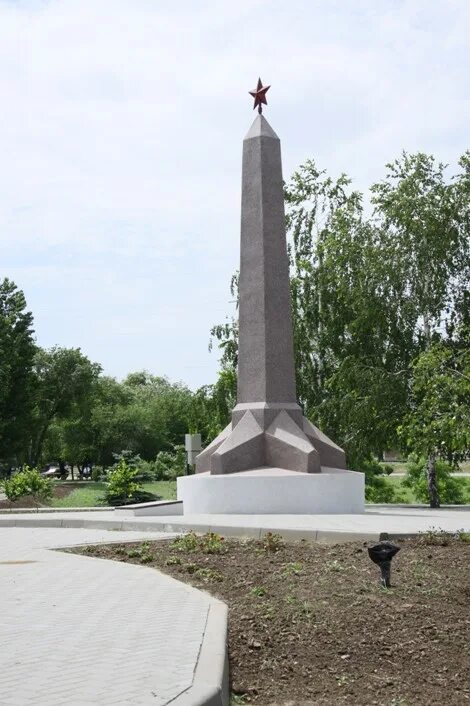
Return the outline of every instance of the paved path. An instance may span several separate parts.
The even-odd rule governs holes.
[[[192,529],[203,532],[211,530],[230,536],[259,536],[267,531],[281,532],[286,536],[326,540],[362,539],[377,540],[382,532],[393,535],[414,534],[437,528],[451,532],[459,530],[470,531],[470,506],[455,506],[432,510],[426,507],[385,505],[387,506],[367,506],[366,513],[351,515],[199,515],[133,517],[128,509],[104,513],[97,512],[93,513],[79,512],[40,514],[18,514],[0,515],[0,526],[26,526],[87,527],[156,532],[180,532]]]
[[[0,706],[131,706],[141,705],[164,706],[191,686],[205,628],[211,598],[150,568],[52,551],[51,547],[101,542],[139,540],[149,537],[148,533],[81,529],[12,528],[0,527],[0,594],[1,598],[0,639],[1,652],[0,673]],[[152,532],[151,539],[161,536]]]

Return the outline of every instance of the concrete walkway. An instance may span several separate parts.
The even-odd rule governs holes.
[[[163,706],[176,698],[174,704],[206,703],[200,696],[191,697],[195,672],[208,624],[208,616],[215,602],[209,595],[191,588],[150,568],[64,553],[49,549],[87,543],[141,540],[150,537],[147,532],[112,532],[104,530],[0,527],[0,591],[1,601],[0,642],[2,655],[0,673],[0,706],[128,706],[142,705]],[[153,532],[150,536],[154,540],[162,536]]]
[[[345,515],[199,515],[134,517],[131,510],[119,510],[112,512],[96,513],[77,512],[41,514],[16,514],[0,515],[0,526],[33,527],[72,527],[103,528],[128,531],[161,532],[182,532],[192,529],[203,532],[211,530],[230,536],[258,537],[270,530],[292,538],[308,538],[321,541],[343,541],[349,539],[378,540],[383,532],[392,536],[413,535],[435,528],[451,532],[461,530],[470,531],[470,506],[455,506],[432,510],[424,506],[413,506],[369,505],[364,514]]]

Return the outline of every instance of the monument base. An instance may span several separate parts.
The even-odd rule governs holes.
[[[183,501],[184,515],[193,514],[354,514],[364,512],[364,474],[340,469],[324,467],[321,473],[302,473],[276,468],[265,467],[227,475],[212,475],[206,472],[177,478],[177,499]]]

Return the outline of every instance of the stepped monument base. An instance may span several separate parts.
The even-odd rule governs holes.
[[[265,467],[222,476],[205,473],[177,478],[177,488],[178,500],[183,500],[184,515],[203,514],[296,514],[300,515],[321,514],[354,514],[364,512],[364,474],[340,469],[324,467],[321,473],[301,473],[278,468]]]

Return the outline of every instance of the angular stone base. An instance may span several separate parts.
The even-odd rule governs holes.
[[[324,467],[320,473],[308,474],[276,468],[260,468],[227,475],[212,475],[207,473],[177,478],[177,500],[182,500],[184,515],[193,514],[351,514],[364,513],[364,474],[340,469]]]
[[[232,421],[212,443],[196,457],[196,473],[229,474],[265,466],[304,473],[320,473],[323,466],[347,470],[344,451],[302,415],[299,405],[292,403],[252,403],[237,405],[232,414]]]

